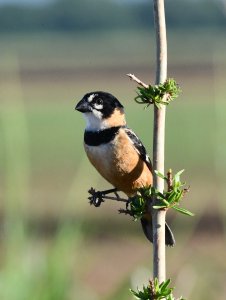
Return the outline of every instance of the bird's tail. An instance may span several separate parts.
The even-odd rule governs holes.
[[[150,218],[142,218],[141,221],[142,227],[145,235],[150,242],[153,243],[153,232],[152,219]],[[165,224],[165,242],[166,246],[171,246],[171,247],[175,245],[175,239],[173,234],[170,228],[166,222]]]

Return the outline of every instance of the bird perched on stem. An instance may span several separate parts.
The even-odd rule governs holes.
[[[86,121],[86,126],[84,136],[84,147],[87,155],[90,161],[100,174],[119,191],[124,192],[129,198],[134,196],[139,188],[151,186],[153,182],[153,173],[151,161],[141,141],[133,131],[127,127],[125,117],[124,108],[117,98],[109,93],[99,91],[87,93],[78,103],[75,108],[79,112],[83,113]],[[153,241],[152,219],[150,215],[146,214],[141,220],[143,230],[148,240]],[[175,241],[172,232],[166,223],[165,231],[166,245],[174,246]]]

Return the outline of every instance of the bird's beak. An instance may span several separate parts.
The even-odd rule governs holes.
[[[91,109],[88,103],[83,99],[80,101],[79,101],[75,107],[75,111],[76,110],[83,113],[91,112]]]

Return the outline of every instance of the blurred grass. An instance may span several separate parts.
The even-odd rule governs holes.
[[[105,68],[115,66],[136,66],[136,67],[153,65],[155,61],[155,38],[153,29],[147,30],[125,30],[119,30],[107,31],[103,29],[102,31],[95,31],[75,33],[61,33],[35,32],[31,34],[1,34],[1,41],[0,50],[2,54],[6,53],[11,49],[17,53],[22,69],[26,69],[38,71],[43,69],[58,69],[60,68],[70,70],[76,68],[80,69],[89,68]],[[184,32],[179,29],[168,32],[169,65],[178,64],[186,65],[203,63],[208,64],[212,62],[214,52],[218,49],[216,60],[221,63],[225,62],[225,51],[224,31],[209,28],[207,29],[199,29],[192,31],[188,30]]]
[[[80,35],[66,34],[41,34],[1,36],[0,52],[1,118],[0,128],[1,196],[0,296],[2,300],[37,299],[55,300],[60,299],[131,299],[128,290],[133,276],[141,266],[148,266],[151,275],[150,248],[141,234],[140,226],[117,214],[118,205],[111,203],[97,210],[87,205],[87,191],[90,186],[104,188],[109,186],[90,166],[84,154],[82,143],[84,124],[82,116],[74,111],[74,105],[87,91],[99,89],[108,90],[117,96],[125,105],[129,127],[135,129],[151,154],[152,136],[152,112],[134,104],[135,86],[123,75],[131,71],[148,83],[154,76],[154,35],[148,32],[102,32]],[[187,289],[176,282],[178,294],[186,290],[189,299],[224,299],[224,279],[226,272],[224,257],[225,240],[223,223],[225,219],[225,152],[224,130],[226,117],[225,90],[225,44],[222,32],[187,32],[184,40],[184,32],[169,32],[169,74],[177,79],[184,91],[179,100],[168,108],[166,135],[166,168],[172,167],[175,171],[186,168],[184,178],[191,187],[191,191],[183,205],[197,214],[193,219],[169,214],[177,241],[176,249],[168,249],[168,272],[177,282],[181,276],[194,283]],[[211,292],[206,292],[211,283]]]
[[[30,159],[30,150],[32,154],[32,148],[30,148],[29,129],[29,122],[23,96],[19,74],[17,54],[12,53],[4,57],[4,67],[6,63],[11,77],[6,79],[1,86],[1,97],[2,101],[1,116],[1,127],[2,141],[1,148],[4,154],[4,170],[5,174],[4,181],[4,193],[1,211],[4,216],[1,222],[1,249],[0,294],[0,298],[4,300],[13,299],[17,300],[36,299],[50,300],[67,299],[73,298],[73,289],[77,289],[76,293],[79,298],[89,298],[89,292],[82,289],[82,284],[79,279],[74,273],[74,266],[79,266],[79,261],[77,253],[79,253],[82,239],[82,232],[80,224],[77,222],[76,227],[66,221],[61,224],[53,237],[46,240],[34,240],[30,234],[29,223],[27,222],[28,206],[28,200],[32,199],[32,195],[33,191],[30,187],[31,171],[33,166]],[[77,267],[77,271],[81,270],[81,267]]]

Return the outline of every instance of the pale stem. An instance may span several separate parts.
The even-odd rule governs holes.
[[[154,0],[154,15],[156,35],[156,58],[157,62],[156,71],[156,84],[159,84],[165,82],[167,75],[167,49],[166,30],[165,17],[164,0]],[[165,218],[166,212],[163,210],[153,210],[153,277],[158,279],[160,283],[165,281],[166,273],[165,248]],[[158,171],[164,175],[164,164],[165,142],[165,106],[162,104],[160,108],[154,107],[154,121],[153,144],[153,169]],[[154,173],[154,181],[153,185],[158,191],[163,192],[164,188],[164,181]]]

